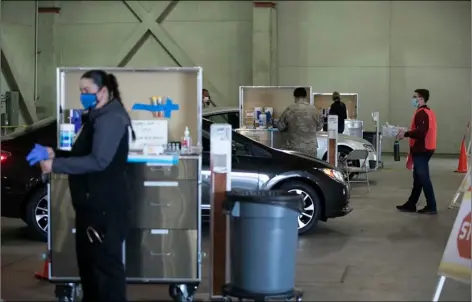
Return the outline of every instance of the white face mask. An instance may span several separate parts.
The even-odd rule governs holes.
[[[203,97],[203,102],[208,103],[209,101],[209,97]]]

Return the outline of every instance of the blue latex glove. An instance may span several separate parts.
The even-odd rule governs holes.
[[[32,166],[43,160],[45,160],[49,159],[49,156],[47,148],[41,145],[37,144],[35,144],[35,146],[29,154],[27,155],[26,160],[28,161],[30,166]]]

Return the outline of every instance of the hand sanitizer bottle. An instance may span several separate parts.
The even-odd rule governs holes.
[[[267,116],[266,112],[261,112],[261,114],[259,116],[259,124],[261,128],[267,128]]]
[[[182,140],[182,153],[191,153],[191,140],[190,133],[188,127],[186,127],[184,132],[184,136]]]

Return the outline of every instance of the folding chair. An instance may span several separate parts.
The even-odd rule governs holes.
[[[341,161],[341,166],[346,174],[349,186],[351,186],[351,183],[367,183],[368,190],[370,193],[370,183],[368,173],[368,160],[369,152],[366,150],[353,150],[345,157]],[[362,179],[358,176],[356,180],[350,180],[350,175],[353,173],[357,173],[359,172],[358,168],[353,170],[354,167],[348,167],[348,161],[358,161],[362,163],[360,168],[364,171],[365,175],[365,179]]]

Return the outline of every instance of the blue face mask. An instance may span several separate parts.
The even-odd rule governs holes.
[[[414,97],[411,101],[411,103],[414,108],[418,108],[418,100],[415,98]]]
[[[80,100],[84,108],[85,109],[89,109],[94,108],[97,104],[97,96],[96,94],[86,93],[82,93],[80,96]]]

